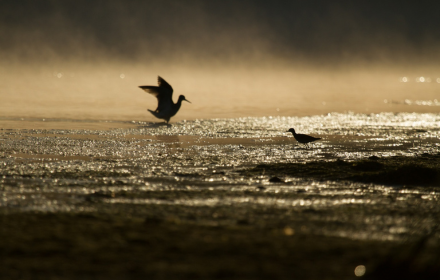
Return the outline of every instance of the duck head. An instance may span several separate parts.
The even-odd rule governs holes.
[[[291,128],[287,131],[285,132],[290,132],[294,134],[296,134],[295,130],[292,128]]]
[[[184,95],[180,95],[178,101],[179,102],[186,101],[190,103],[192,103],[190,101],[186,99]]]

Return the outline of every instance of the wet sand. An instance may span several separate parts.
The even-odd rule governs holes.
[[[6,279],[244,279],[353,279],[355,268],[361,265],[366,267],[365,279],[434,279],[438,276],[439,248],[439,161],[440,131],[438,114],[334,114],[305,117],[275,117],[181,121],[170,126],[145,122],[44,120],[4,120],[0,131],[1,213],[0,247],[2,254],[1,271]],[[308,148],[297,144],[291,135],[283,132],[292,125],[300,131],[324,138]],[[20,129],[7,128],[15,122],[22,123]]]
[[[177,217],[164,219],[137,217],[129,217],[127,208],[126,213],[108,215],[92,214],[14,214],[2,216],[1,246],[5,257],[2,262],[2,273],[5,279],[184,279],[288,279],[296,278],[307,279],[354,279],[354,268],[361,264],[366,264],[369,273],[374,266],[393,258],[398,259],[418,244],[412,242],[400,243],[373,241],[360,241],[347,238],[330,237],[308,234],[307,228],[297,231],[290,228],[286,219],[279,219],[279,224],[267,226],[254,224],[241,219],[234,225],[225,226],[213,225],[202,225],[196,221],[201,217],[195,217],[192,222],[181,220]],[[435,258],[438,247],[431,247],[424,251],[420,258]],[[278,213],[262,210],[258,215],[286,215],[282,211]],[[178,210],[170,208],[159,209],[169,214]],[[207,216],[216,214],[208,209],[202,209]],[[311,215],[306,213],[294,213],[298,215]],[[421,263],[422,272],[426,263]],[[403,272],[395,270],[396,275]],[[379,276],[374,279],[386,279]],[[218,220],[223,218],[217,214]]]

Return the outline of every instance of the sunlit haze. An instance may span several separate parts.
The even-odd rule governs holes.
[[[191,1],[185,4],[178,1],[124,3],[112,0],[104,6],[73,1],[62,3],[49,1],[2,3],[0,33],[4,39],[0,45],[0,76],[0,116],[5,117],[156,121],[146,109],[156,109],[156,99],[138,88],[139,85],[155,85],[159,74],[173,86],[176,100],[179,94],[185,95],[193,103],[184,105],[174,120],[191,119],[229,118],[245,116],[297,116],[350,111],[364,113],[388,111],[439,112],[440,71],[437,65],[440,40],[434,31],[431,20],[424,23],[424,14],[413,12],[410,6],[402,5],[391,11],[373,3],[368,4],[316,3],[305,4],[277,1],[268,5],[265,1],[215,2]]]
[[[415,71],[411,70],[388,69],[375,67],[340,69],[324,69],[263,65],[250,67],[214,66],[203,65],[199,67],[192,66],[155,65],[151,67],[127,64],[113,64],[85,66],[65,64],[56,67],[28,68],[22,66],[3,69],[1,91],[1,116],[7,117],[115,120],[156,121],[147,109],[156,109],[157,103],[156,98],[138,88],[139,85],[157,85],[157,76],[160,75],[174,87],[174,101],[181,94],[185,95],[193,104],[185,103],[177,116],[172,120],[193,119],[228,118],[248,116],[299,116],[351,111],[359,113],[396,112],[436,112],[440,110],[439,97],[440,86],[432,69]],[[431,76],[431,82],[421,82],[416,79],[422,75]],[[408,80],[403,83],[401,76]]]

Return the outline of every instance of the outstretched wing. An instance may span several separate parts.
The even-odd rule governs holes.
[[[159,86],[139,86],[140,88],[149,93],[155,96],[158,100],[158,106],[155,111],[155,112],[159,112],[172,104],[172,98],[173,90],[171,86],[163,79],[159,76],[158,78],[158,82]]]
[[[165,91],[170,95],[170,99],[171,97],[172,99],[173,89],[170,84],[167,83],[162,77],[158,76],[158,83],[159,87],[163,89]]]

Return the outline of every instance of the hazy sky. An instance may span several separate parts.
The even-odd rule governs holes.
[[[431,62],[439,59],[440,35],[438,29],[440,25],[440,2],[432,1],[329,1],[325,0],[305,1],[225,0],[197,1],[162,0],[152,1],[96,1],[17,0],[0,2],[0,58],[12,61],[43,60],[48,62],[63,59],[85,60],[100,59],[143,61],[156,59],[189,60],[193,59],[222,61],[240,58],[245,61],[273,58],[288,60],[323,62],[360,60],[373,61],[406,61]]]
[[[155,85],[159,74],[173,85],[176,94],[184,94],[193,104],[185,104],[174,120],[219,117],[312,115],[333,112],[351,111],[364,113],[390,111],[438,112],[438,106],[406,106],[404,100],[437,100],[440,82],[440,15],[440,1],[354,1],[306,0],[302,1],[258,0],[153,0],[146,1],[34,0],[5,0],[0,3],[0,116],[82,119],[155,120],[146,110],[156,108],[157,100],[139,89],[138,85]],[[420,77],[426,77],[426,83],[419,83]],[[403,76],[408,82],[400,82]]]

